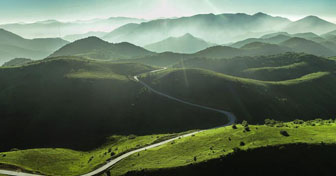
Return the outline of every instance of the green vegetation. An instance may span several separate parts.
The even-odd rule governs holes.
[[[197,38],[188,33],[180,37],[171,37],[159,42],[155,43],[145,46],[145,48],[151,51],[158,52],[166,52],[185,53],[195,53],[202,50],[214,45],[214,44],[209,43],[199,38]]]
[[[227,127],[205,131],[194,136],[185,138],[179,139],[170,144],[163,145],[163,146],[146,151],[140,152],[140,155],[135,154],[118,163],[110,169],[111,175],[116,176],[123,175],[130,171],[140,170],[145,169],[154,170],[162,168],[172,168],[191,165],[192,164],[201,163],[210,160],[226,156],[237,150],[243,150],[252,149],[269,146],[275,146],[279,145],[300,143],[317,144],[322,142],[326,144],[332,144],[336,142],[335,134],[336,126],[333,119],[325,121],[321,120],[316,120],[298,124],[296,122],[280,123],[274,126],[262,125],[249,125],[250,131],[247,132],[242,125],[237,125],[238,129],[234,129],[231,127]],[[285,131],[290,135],[287,137],[281,135],[280,131]],[[194,160],[195,156],[198,160]]]
[[[309,74],[317,72],[333,72],[335,67],[336,67],[336,63],[330,60],[323,58],[311,55],[304,54],[286,53],[287,54],[282,54],[270,56],[248,57],[241,57],[230,59],[223,59],[219,60],[213,59],[203,59],[205,58],[191,59],[187,60],[176,65],[173,67],[180,68],[201,68],[211,70],[225,74],[240,77],[266,81],[283,81],[291,79],[295,79],[303,76]]]
[[[3,67],[16,66],[20,66],[24,65],[33,61],[34,60],[23,58],[17,58],[13,59],[3,64]]]
[[[204,110],[166,99],[149,91],[133,79],[134,75],[151,71],[157,68],[140,64],[128,63],[114,63],[106,61],[89,60],[78,57],[59,57],[35,62],[21,67],[6,67],[0,68],[0,114],[2,127],[0,129],[1,139],[0,151],[8,151],[13,148],[25,149],[38,148],[66,148],[78,150],[91,150],[100,146],[105,142],[106,138],[112,135],[145,135],[178,132],[196,129],[205,129],[225,124],[227,119],[221,114]]]
[[[106,163],[106,161],[128,151],[154,143],[169,138],[176,136],[178,134],[169,134],[165,135],[133,136],[135,135],[127,136],[113,136],[109,137],[106,144],[101,147],[91,151],[85,152],[59,148],[19,150],[17,151],[6,152],[0,153],[0,164],[18,167],[32,172],[36,172],[48,175],[78,175],[90,172],[101,165]]]
[[[161,169],[146,169],[138,171],[132,171],[125,174],[128,176],[165,176],[167,175],[182,176],[190,175],[195,176],[202,176],[207,175],[216,176],[220,176],[224,173],[228,175],[267,175],[271,173],[276,173],[276,175],[320,175],[322,171],[326,175],[333,175],[336,164],[333,159],[336,157],[336,144],[326,144],[321,142],[316,144],[310,144],[300,143],[262,147],[258,148],[243,150],[236,148],[233,153],[203,162],[180,167],[167,168]]]
[[[281,43],[279,44],[293,49],[293,51],[298,52],[302,52],[310,54],[312,54],[320,56],[335,56],[336,54],[334,51],[324,46],[323,45],[313,41],[304,39],[302,38],[295,37]]]
[[[192,102],[233,112],[239,120],[247,120],[253,123],[260,123],[265,119],[270,117],[277,120],[289,121],[299,117],[305,120],[316,118],[318,116],[329,118],[336,113],[335,109],[336,93],[336,78],[335,74],[332,70],[315,72],[306,74],[300,77],[281,81],[263,81],[252,79],[238,77],[202,69],[169,69],[161,72],[143,75],[143,79],[154,88],[173,96]]]
[[[66,56],[78,56],[85,57],[90,59],[107,60],[130,59],[138,57],[148,56],[153,54],[153,53],[142,48],[129,43],[121,43],[115,44],[109,43],[100,39],[96,37],[89,37],[84,39],[78,40],[63,47],[55,52],[49,57]]]

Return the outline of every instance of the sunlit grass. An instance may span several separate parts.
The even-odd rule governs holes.
[[[232,127],[228,127],[205,131],[194,136],[177,140],[174,142],[148,151],[144,151],[129,157],[117,164],[111,168],[111,175],[117,176],[122,175],[129,171],[148,169],[168,168],[180,166],[184,166],[190,164],[195,163],[194,157],[198,158],[196,162],[201,162],[226,155],[232,152],[234,148],[238,147],[242,149],[255,148],[266,146],[274,145],[298,143],[336,143],[336,124],[328,124],[315,126],[303,125],[295,125],[291,123],[287,123],[288,127],[273,127],[262,125],[250,125],[251,132],[244,132],[244,128],[239,124],[238,129],[232,129]],[[280,134],[281,129],[287,131],[290,135],[288,138]],[[245,142],[245,146],[241,146],[241,142]],[[297,129],[296,126],[300,126]]]
[[[76,151],[67,149],[63,149],[59,148],[55,149],[47,148],[49,149],[35,149],[14,151],[10,152],[6,152],[0,153],[0,163],[18,167],[30,171],[37,172],[49,175],[77,175],[90,172],[99,166],[103,164],[109,159],[130,150],[144,146],[160,140],[174,136],[175,135],[164,135],[133,136],[113,136],[108,139],[109,142],[105,145],[95,150],[86,152],[82,151]]]

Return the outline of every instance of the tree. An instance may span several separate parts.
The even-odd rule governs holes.
[[[116,154],[114,152],[111,152],[110,156],[112,157]]]
[[[281,129],[280,134],[286,137],[289,137],[290,136],[287,131],[283,130],[282,131]]]
[[[237,129],[237,128],[236,124],[233,124],[232,127],[233,129]]]

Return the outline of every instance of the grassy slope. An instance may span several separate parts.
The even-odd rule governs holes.
[[[222,157],[199,163],[175,168],[171,168],[150,170],[145,170],[128,172],[125,176],[165,176],[169,175],[178,176],[187,176],[185,175],[200,176],[208,175],[215,176],[220,176],[224,173],[228,175],[268,175],[271,173],[276,173],[276,175],[290,175],[294,176],[301,175],[334,175],[334,169],[336,165],[335,159],[336,155],[336,144],[329,144],[319,143],[315,144],[298,143],[294,144],[289,144],[273,146],[269,146],[245,150],[237,150],[233,153],[229,155],[223,155]]]
[[[57,148],[53,149],[49,148],[41,149],[34,149],[17,151],[7,152],[0,153],[0,163],[18,167],[29,171],[36,172],[49,175],[77,175],[90,172],[98,166],[105,163],[109,158],[110,160],[112,151],[115,154],[111,157],[115,157],[122,153],[132,149],[147,145],[160,140],[170,137],[175,136],[175,134],[170,135],[162,135],[136,136],[113,136],[109,137],[107,143],[101,147],[91,151],[85,152],[66,149]],[[90,157],[92,159],[90,162]]]
[[[319,72],[313,73],[294,79],[283,81],[262,81],[231,76],[206,70],[194,69],[171,69],[165,71],[149,75],[143,75],[146,81],[157,89],[179,98],[233,112],[240,120],[244,119],[253,122],[260,122],[267,118],[273,118],[278,120],[289,121],[299,117],[303,119],[311,119],[317,117],[330,117],[336,113],[334,109],[336,97],[335,98],[336,80],[335,73],[327,72]]]
[[[192,129],[207,128],[224,124],[227,119],[219,114],[196,108],[169,100],[144,89],[142,85],[132,80],[133,75],[150,71],[156,68],[137,64],[116,63],[88,60],[74,57],[66,58],[62,57],[38,62],[21,67],[0,68],[0,103],[0,118],[2,126],[0,130],[0,141],[1,139],[0,151],[7,151],[13,148],[27,149],[31,148],[54,147],[88,150],[104,144],[105,138],[114,134],[125,135],[134,134],[143,135],[186,131]]]
[[[218,72],[235,76],[255,79],[259,80],[272,81],[279,81],[297,78],[311,73],[325,71],[333,71],[336,66],[336,63],[327,59],[311,55],[290,53],[286,53],[288,54],[283,54],[270,56],[252,57],[244,57],[229,59],[220,59],[222,60],[208,59],[200,58],[187,60],[174,66],[180,68],[200,68],[212,70]]]
[[[250,125],[251,132],[244,132],[244,128],[240,124],[236,130],[231,127],[226,127],[203,132],[193,137],[184,138],[177,140],[174,142],[157,148],[142,152],[138,155],[136,154],[131,156],[120,162],[110,169],[111,175],[116,176],[122,175],[129,171],[136,170],[166,168],[184,166],[194,163],[198,163],[206,161],[210,159],[218,158],[233,152],[234,148],[238,147],[244,150],[266,146],[275,145],[297,143],[308,143],[312,144],[321,142],[328,143],[335,143],[336,141],[334,131],[336,130],[336,126],[334,123],[330,124],[317,124],[315,127],[308,124],[300,125],[296,125],[292,123],[287,123],[282,127],[273,127],[261,125]],[[285,137],[280,134],[281,129],[287,131],[290,135],[289,137]],[[245,143],[245,146],[240,146],[241,141]],[[197,162],[193,161],[195,156],[197,157]]]

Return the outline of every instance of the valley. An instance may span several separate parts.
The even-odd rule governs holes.
[[[266,3],[249,0],[243,1],[195,0],[125,1],[42,1],[5,1],[0,6],[0,175],[27,176],[168,176],[273,175],[334,175],[336,151],[336,24],[334,12],[331,7],[335,7],[336,3],[326,0],[301,4],[295,1],[281,1],[270,0]]]

